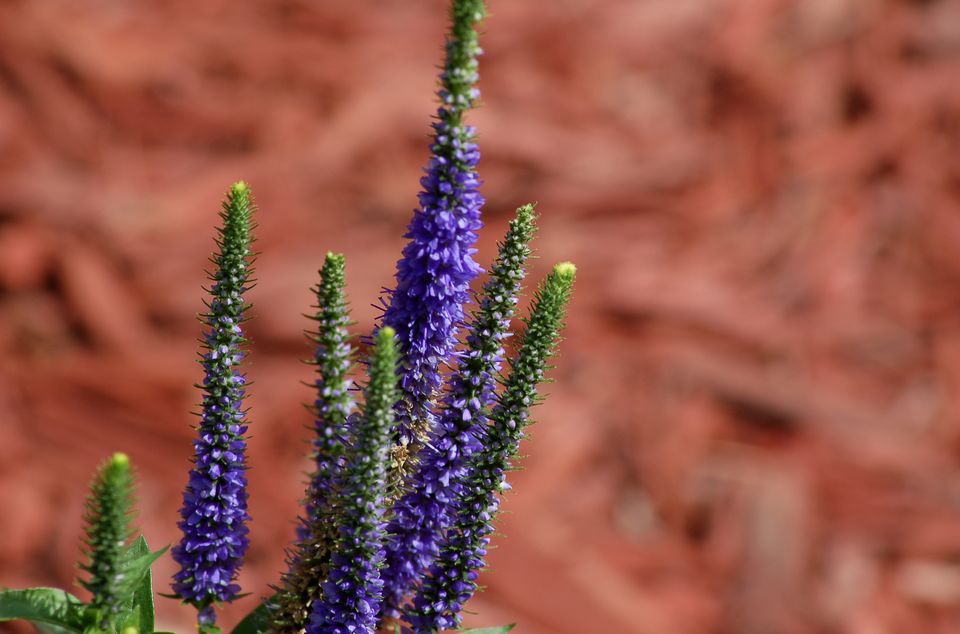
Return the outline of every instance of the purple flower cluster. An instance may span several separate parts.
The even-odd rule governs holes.
[[[483,16],[483,4],[478,0],[462,0],[454,3],[454,25],[447,44],[447,57],[439,94],[442,104],[438,111],[429,163],[421,180],[419,203],[405,235],[409,240],[397,265],[396,280],[382,322],[396,330],[403,357],[403,371],[400,384],[404,402],[398,409],[399,424],[398,438],[403,445],[412,443],[415,451],[428,438],[433,422],[430,404],[441,387],[440,364],[449,359],[456,344],[456,334],[464,315],[464,306],[470,299],[470,283],[482,271],[473,257],[477,232],[482,226],[480,214],[484,199],[478,190],[480,183],[476,170],[480,156],[473,127],[462,123],[463,113],[473,105],[479,94],[476,89],[478,45],[474,24]]]
[[[496,380],[504,354],[503,346],[516,306],[534,227],[535,217],[532,204],[519,209],[502,244],[467,337],[467,350],[459,356],[456,370],[452,375],[437,428],[422,453],[422,461],[410,489],[395,505],[393,518],[389,526],[389,537],[385,572],[384,616],[398,617],[403,600],[436,556],[436,543],[449,521],[448,515],[461,492],[460,482],[464,474],[466,462],[478,447],[478,440],[487,424],[486,409],[495,398]]]
[[[503,390],[490,416],[491,425],[484,427],[481,448],[469,460],[467,478],[452,522],[442,538],[439,553],[415,595],[412,608],[404,615],[416,634],[428,634],[459,626],[459,612],[476,590],[478,571],[483,568],[493,520],[499,508],[499,494],[507,488],[505,476],[529,422],[530,407],[537,402],[537,387],[544,377],[548,361],[554,354],[576,271],[571,262],[557,265],[538,291],[517,357],[513,361]]]
[[[247,306],[243,299],[250,273],[250,220],[253,204],[246,184],[241,182],[231,187],[222,214],[223,224],[218,242],[221,251],[212,257],[217,269],[211,275],[213,283],[208,312],[203,316],[206,327],[201,363],[204,369],[202,409],[198,429],[199,436],[194,442],[195,457],[184,494],[179,526],[183,534],[181,541],[171,552],[181,569],[174,575],[173,590],[177,596],[201,610],[200,620],[203,625],[212,625],[214,620],[211,605],[233,599],[239,591],[235,579],[248,545],[245,440],[246,427],[243,405],[245,378],[238,368],[244,355],[240,348],[244,341],[241,324]]]
[[[480,210],[483,200],[478,190],[479,182],[475,170],[479,157],[477,145],[468,140],[473,135],[473,128],[450,129],[444,120],[434,123],[436,135],[432,150],[434,155],[421,182],[420,207],[415,213],[405,237],[410,239],[398,264],[396,287],[382,321],[396,330],[402,343],[405,365],[401,385],[407,408],[401,412],[401,436],[409,443],[428,430],[431,417],[429,403],[442,385],[438,367],[441,361],[448,358],[456,341],[456,330],[463,318],[463,306],[469,299],[469,285],[481,270],[471,256],[476,250],[472,248],[481,225]]]
[[[313,603],[307,634],[355,634],[373,632],[381,603],[383,583],[379,576],[384,555],[386,470],[394,418],[393,412],[397,397],[396,376],[397,353],[393,328],[385,327],[380,330],[369,367],[370,380],[366,390],[363,414],[352,421],[352,447],[346,462],[336,481],[340,492],[339,533],[329,572],[322,586],[322,596]]]
[[[288,553],[289,567],[275,593],[240,626],[277,634],[370,634],[399,617],[417,634],[430,634],[459,625],[459,612],[476,589],[502,491],[550,357],[554,352],[576,269],[570,263],[558,265],[537,292],[518,353],[505,379],[500,373],[537,220],[531,204],[517,210],[464,336],[461,331],[472,282],[482,270],[473,259],[483,200],[476,168],[480,157],[473,128],[464,122],[464,115],[477,101],[477,23],[485,14],[483,0],[452,0],[452,27],[446,43],[446,59],[438,95],[441,101],[417,207],[405,235],[407,239],[367,366],[369,376],[360,413],[351,413],[349,314],[344,296],[344,256],[328,254],[321,273],[315,334],[314,465],[295,545]],[[216,632],[214,606],[237,596],[236,575],[248,544],[245,463],[244,376],[236,369],[242,359],[244,292],[248,286],[251,200],[245,184],[234,185],[225,204],[209,312],[205,315],[204,398],[194,461],[181,512],[183,539],[172,553],[182,569],[173,577],[176,596],[198,608],[201,633]]]

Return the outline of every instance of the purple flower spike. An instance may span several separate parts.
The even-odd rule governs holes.
[[[373,634],[383,593],[380,572],[384,554],[386,474],[390,443],[390,431],[394,423],[394,408],[397,398],[396,377],[397,352],[392,328],[384,327],[379,332],[369,367],[370,380],[366,390],[363,415],[352,419],[352,445],[337,479],[339,516],[339,531],[329,573],[322,585],[322,596],[314,603],[305,634]]]
[[[476,590],[479,571],[483,568],[493,520],[499,509],[499,495],[509,488],[504,478],[516,454],[525,429],[530,423],[530,407],[538,401],[537,387],[544,377],[548,361],[555,353],[567,304],[570,297],[577,269],[571,262],[556,265],[536,294],[517,357],[513,361],[504,389],[490,415],[491,425],[483,427],[482,446],[470,458],[459,501],[449,526],[440,540],[440,551],[418,588],[412,604],[403,615],[415,634],[430,634],[459,626],[460,612]]]
[[[317,322],[317,330],[307,335],[315,344],[313,363],[317,371],[315,382],[313,456],[315,466],[307,486],[304,515],[297,526],[297,541],[288,553],[288,571],[283,575],[282,584],[271,603],[272,634],[301,632],[307,623],[314,600],[319,596],[321,583],[326,576],[331,552],[336,539],[339,517],[337,481],[349,440],[348,420],[355,405],[348,376],[353,352],[348,327],[351,323],[344,291],[345,281],[345,259],[343,255],[328,253],[320,273],[320,284],[316,287],[317,311],[312,318]]]
[[[450,524],[449,511],[459,497],[466,462],[477,448],[477,440],[487,423],[486,410],[494,399],[497,379],[504,353],[503,347],[516,306],[524,273],[524,265],[530,253],[529,244],[534,232],[535,213],[532,204],[519,209],[500,248],[467,338],[467,351],[458,358],[457,368],[452,376],[437,429],[422,453],[422,460],[409,491],[396,503],[390,526],[385,571],[384,616],[397,617],[404,598],[436,556],[438,535]]]
[[[181,542],[173,548],[172,555],[180,566],[172,585],[174,593],[185,602],[198,608],[201,631],[214,628],[215,619],[212,604],[233,600],[240,590],[235,580],[248,545],[245,440],[246,427],[243,405],[245,378],[238,368],[244,355],[241,349],[244,340],[241,325],[247,306],[243,298],[251,272],[250,267],[251,217],[254,207],[248,186],[241,182],[233,185],[223,206],[218,243],[220,250],[212,259],[216,267],[208,312],[202,316],[206,327],[201,363],[204,369],[202,410],[198,428],[199,436],[194,442],[195,457],[183,498],[179,527],[183,534]]]
[[[479,94],[476,89],[478,45],[475,24],[485,14],[481,0],[454,0],[452,13],[453,23],[447,43],[446,61],[438,94],[442,104],[438,111],[429,163],[421,180],[420,206],[415,212],[405,237],[409,239],[397,266],[396,283],[383,317],[383,324],[395,328],[403,359],[401,380],[402,402],[398,409],[397,441],[404,446],[411,445],[410,453],[414,456],[428,437],[433,423],[430,405],[442,385],[438,366],[449,359],[456,344],[456,332],[463,319],[463,306],[470,300],[469,285],[481,270],[473,258],[477,231],[481,228],[480,211],[484,200],[478,190],[480,182],[476,172],[479,155],[473,128],[462,122],[464,112],[473,106]]]

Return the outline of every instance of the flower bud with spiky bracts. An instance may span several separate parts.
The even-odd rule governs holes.
[[[306,626],[312,602],[319,597],[320,584],[326,576],[331,550],[337,534],[336,482],[348,439],[347,420],[354,406],[349,375],[353,350],[348,329],[351,322],[344,292],[345,278],[345,259],[343,255],[328,253],[320,273],[320,284],[315,288],[317,313],[312,317],[317,323],[317,329],[307,335],[316,345],[312,364],[316,366],[314,411],[315,416],[313,446],[314,469],[310,476],[306,493],[305,511],[297,530],[298,539],[289,556],[289,567],[274,602],[271,632],[300,632]]]
[[[384,556],[386,474],[396,400],[398,396],[396,367],[398,359],[394,330],[388,326],[380,329],[369,364],[369,377],[362,416],[352,417],[352,441],[338,480],[339,531],[327,578],[323,585],[321,598],[313,603],[310,621],[306,629],[307,634],[366,634],[374,632],[382,596],[382,582],[380,572]]]
[[[497,379],[504,353],[503,342],[508,335],[524,275],[524,265],[530,253],[529,243],[535,230],[535,215],[533,204],[519,208],[500,248],[469,330],[466,350],[459,356],[456,368],[452,375],[435,432],[421,454],[421,463],[410,488],[396,503],[388,531],[389,535],[385,571],[384,616],[395,617],[407,593],[436,556],[436,540],[448,524],[448,512],[458,496],[465,463],[477,448],[477,439],[487,424],[486,411],[494,398]]]
[[[439,554],[415,596],[412,606],[404,616],[416,634],[430,634],[458,626],[463,605],[476,592],[478,571],[482,569],[494,517],[499,507],[499,495],[506,487],[505,476],[529,422],[529,409],[537,400],[537,386],[543,379],[548,359],[554,354],[575,275],[575,266],[569,262],[557,265],[538,290],[517,357],[505,382],[505,388],[490,416],[492,422],[482,439],[482,448],[473,455],[468,465],[468,476],[452,523],[441,542]]]
[[[172,587],[175,595],[199,610],[198,622],[202,630],[213,628],[215,623],[214,604],[231,600],[240,592],[235,580],[248,546],[246,471],[246,415],[243,405],[246,379],[237,367],[245,355],[241,348],[245,341],[241,327],[248,306],[242,298],[251,281],[251,234],[254,205],[247,183],[238,182],[229,190],[220,215],[222,222],[217,241],[219,251],[211,258],[216,268],[212,274],[211,300],[202,319],[206,326],[200,363],[204,369],[202,407],[192,467],[184,493],[179,526],[184,536],[171,553],[181,567],[174,577]]]
[[[415,457],[419,448],[427,439],[433,423],[431,404],[441,386],[440,365],[450,357],[456,342],[456,332],[462,320],[471,282],[481,270],[473,259],[483,197],[478,190],[480,182],[476,172],[479,155],[473,127],[463,124],[463,114],[474,105],[479,94],[476,88],[479,49],[475,24],[484,16],[483,0],[453,0],[452,27],[446,44],[446,59],[438,93],[441,103],[435,124],[429,163],[421,180],[420,207],[415,211],[405,236],[409,241],[397,266],[396,281],[383,317],[383,324],[396,330],[403,360],[401,383],[403,401],[398,408],[399,421],[396,440],[402,445],[410,445],[409,455]],[[402,462],[400,480],[407,476],[416,460]]]
[[[112,618],[121,609],[123,576],[120,569],[121,557],[131,533],[130,523],[133,500],[133,478],[127,454],[117,453],[99,467],[93,480],[85,514],[85,553],[88,561],[79,567],[90,575],[79,583],[93,595],[88,605],[96,616],[97,625],[106,630]]]

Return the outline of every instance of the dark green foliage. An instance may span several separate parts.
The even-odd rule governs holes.
[[[50,588],[31,588],[20,590],[5,590],[0,593],[0,622],[11,620],[23,620],[38,624],[48,624],[74,633],[84,630],[84,604],[76,597],[60,589]]]
[[[137,569],[141,570],[139,581],[133,584],[133,591],[126,603],[125,607],[127,615],[123,622],[123,627],[135,627],[142,633],[152,632],[154,628],[154,604],[151,565],[159,556],[165,552],[166,547],[155,553],[151,552],[144,537],[140,536],[121,556],[121,570],[135,580],[138,575]]]

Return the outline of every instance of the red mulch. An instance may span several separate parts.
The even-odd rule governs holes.
[[[492,0],[482,65],[484,106],[471,120],[480,128],[487,209],[480,259],[487,263],[514,207],[535,199],[542,214],[537,277],[558,259],[573,259],[581,272],[562,357],[501,522],[502,533],[470,624],[520,623],[517,634],[944,634],[960,630],[960,3],[953,0]],[[230,181],[249,179],[260,202],[259,285],[252,294],[252,548],[240,582],[258,596],[277,578],[300,495],[306,423],[304,312],[322,255],[329,249],[348,254],[349,289],[363,333],[373,322],[372,300],[390,280],[425,159],[431,95],[445,21],[445,2],[264,0],[245,2],[7,0],[0,13],[0,585],[71,584],[85,484],[96,463],[115,449],[128,452],[140,469],[144,533],[154,546],[171,542],[190,448],[198,309],[218,202]],[[192,611],[161,599],[161,628],[188,632]],[[173,564],[167,557],[157,565],[158,590],[165,591]],[[229,625],[255,601],[251,597],[222,617]]]

